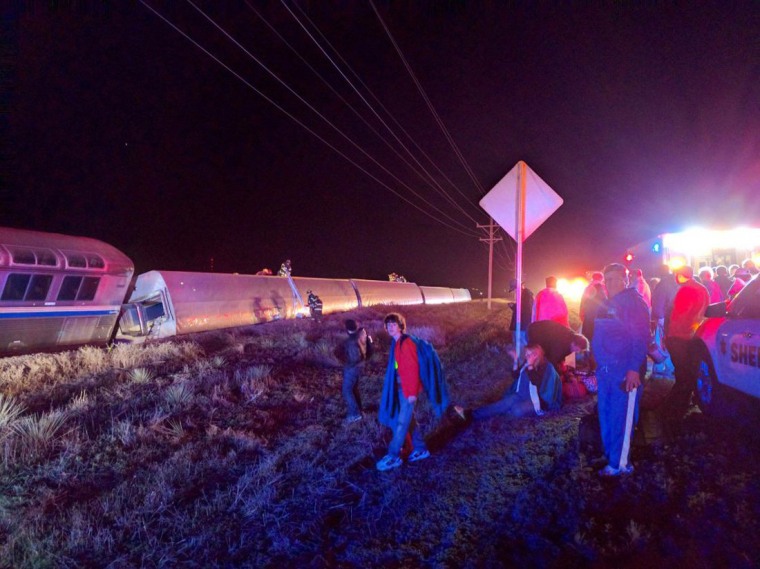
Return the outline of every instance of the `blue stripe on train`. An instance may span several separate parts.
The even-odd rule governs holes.
[[[120,310],[90,310],[88,311],[62,311],[40,312],[26,312],[0,313],[0,319],[15,319],[38,318],[50,318],[73,317],[98,316],[117,315]]]

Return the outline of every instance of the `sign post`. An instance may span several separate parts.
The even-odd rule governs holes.
[[[515,369],[521,352],[521,340],[522,280],[523,242],[547,219],[562,205],[563,201],[524,161],[519,161],[479,202],[482,208],[517,242],[516,274],[515,278],[517,286],[515,314],[515,342],[516,350]]]

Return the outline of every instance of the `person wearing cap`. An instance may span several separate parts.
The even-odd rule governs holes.
[[[347,405],[347,416],[345,423],[350,424],[362,419],[361,400],[359,390],[359,381],[364,364],[373,354],[373,341],[364,328],[359,328],[355,320],[348,318],[345,322],[345,328],[348,336],[343,342],[340,349],[340,354],[343,361],[343,378],[342,393]]]
[[[526,331],[531,322],[534,300],[534,295],[526,286],[524,282],[521,285],[521,301],[520,346],[526,346]],[[509,303],[509,306],[512,310],[512,314],[509,329],[513,336],[516,329],[516,303]],[[517,279],[511,279],[508,292],[513,293],[517,288]]]
[[[650,335],[650,317],[646,304],[638,292],[629,286],[628,269],[620,263],[613,263],[606,266],[603,271],[609,297],[596,315],[592,348],[598,364],[596,374],[598,386],[597,396],[600,431],[607,465],[598,473],[604,477],[613,477],[631,473],[630,454],[633,431],[638,419],[638,409],[642,391],[642,379],[646,370],[647,347]]]
[[[709,301],[709,293],[703,285],[695,281],[692,266],[683,266],[674,271],[675,279],[679,286],[673,302],[665,343],[675,368],[675,383],[663,405],[663,410],[666,429],[672,436],[676,429],[676,424],[687,413],[696,384],[698,362],[694,346],[694,334],[703,320]]]
[[[549,276],[545,278],[546,287],[540,291],[535,298],[533,317],[533,322],[544,320],[552,320],[569,328],[569,312],[563,296],[557,289],[557,279],[553,276]]]

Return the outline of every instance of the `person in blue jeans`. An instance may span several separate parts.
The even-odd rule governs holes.
[[[342,393],[347,405],[347,416],[345,423],[350,424],[362,419],[361,408],[361,401],[359,391],[359,381],[364,364],[373,354],[373,343],[365,328],[359,328],[355,320],[347,318],[345,325],[348,336],[343,342],[341,356],[344,362],[343,369],[343,378]]]
[[[459,416],[466,420],[470,415],[473,419],[480,420],[499,415],[507,415],[517,417],[542,415],[547,411],[560,409],[562,402],[561,380],[555,368],[548,361],[541,346],[537,344],[531,344],[526,349],[525,353],[526,361],[517,377],[505,395],[499,400],[489,405],[469,411],[459,406],[453,407]]]
[[[381,413],[381,421],[392,429],[392,437],[387,454],[375,464],[378,470],[383,471],[399,467],[403,464],[401,455],[405,445],[410,452],[406,460],[413,462],[425,459],[430,456],[419,428],[415,409],[418,398],[423,389],[417,346],[412,338],[404,334],[406,322],[403,316],[397,313],[392,313],[385,316],[384,323],[387,331],[392,338],[387,377],[394,381],[391,389],[395,388],[394,408],[389,410],[388,416],[384,418]]]

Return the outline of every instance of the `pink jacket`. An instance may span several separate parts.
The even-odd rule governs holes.
[[[567,306],[563,297],[556,289],[552,289],[547,287],[538,292],[535,298],[534,305],[533,321],[548,320],[552,320],[569,328],[569,316]]]

